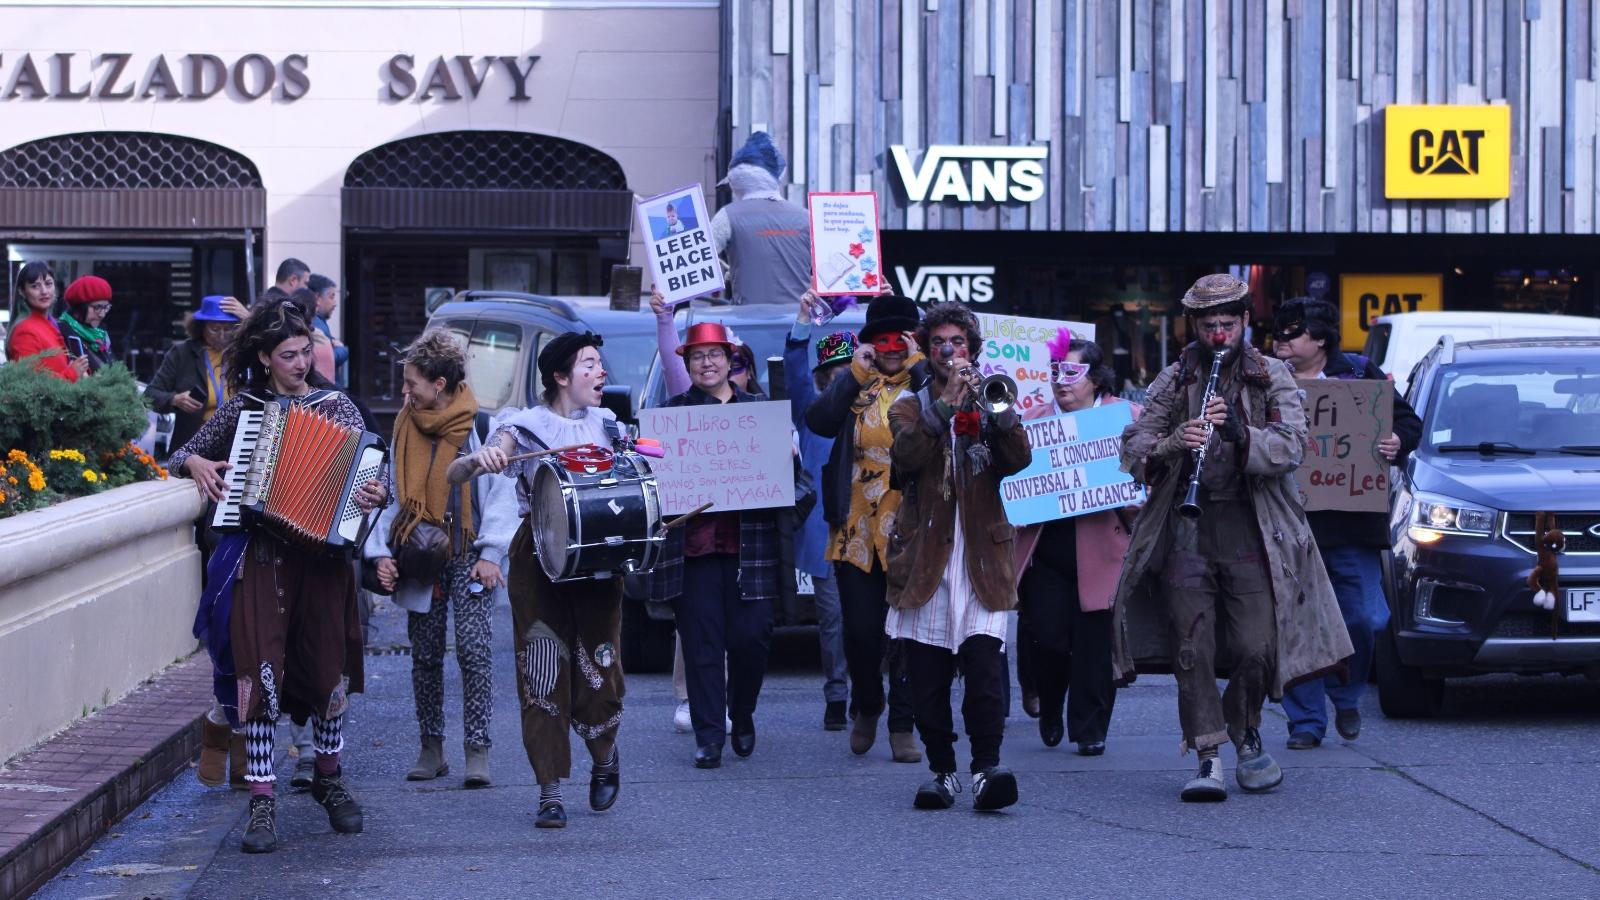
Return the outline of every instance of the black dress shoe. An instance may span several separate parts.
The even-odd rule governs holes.
[[[826,731],[843,731],[847,727],[846,706],[845,701],[829,701],[826,705],[823,726]]]
[[[315,761],[313,756],[305,755],[297,759],[290,782],[290,788],[302,790],[312,787],[315,775]]]
[[[694,756],[694,767],[701,769],[715,769],[721,767],[721,748],[713,745],[706,745],[698,748]]]
[[[1346,740],[1354,740],[1358,738],[1361,730],[1361,716],[1358,708],[1336,710],[1335,723],[1336,729],[1340,736]]]
[[[620,790],[620,761],[618,757],[609,771],[596,768],[592,771],[589,798],[591,809],[598,812],[606,811],[614,805]]]
[[[542,803],[536,815],[536,828],[566,828],[567,819],[562,802],[553,800]]]
[[[1286,747],[1291,750],[1308,750],[1320,746],[1321,739],[1311,732],[1303,731],[1297,731],[1290,735],[1286,743]]]
[[[1099,756],[1104,754],[1105,750],[1105,741],[1081,741],[1077,743],[1077,754],[1083,756]]]
[[[756,736],[753,719],[747,719],[741,722],[735,722],[730,736],[733,750],[741,758],[750,756],[755,748]]]
[[[1041,715],[1039,719],[1039,730],[1041,738],[1046,747],[1057,747],[1063,739],[1065,733],[1063,720],[1059,713],[1054,715]]]

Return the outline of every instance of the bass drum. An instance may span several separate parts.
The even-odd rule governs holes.
[[[656,479],[647,458],[632,452],[615,453],[599,448],[586,448],[541,458],[534,468],[530,492],[530,523],[536,555],[547,577],[553,582],[601,578],[651,570],[658,562],[664,540]]]

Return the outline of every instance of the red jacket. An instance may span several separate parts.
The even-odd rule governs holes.
[[[78,373],[70,364],[65,343],[58,328],[50,318],[34,312],[13,326],[10,332],[7,345],[7,359],[13,363],[19,362],[24,358],[54,350],[61,352],[35,360],[36,371],[45,371],[72,382],[78,381]]]

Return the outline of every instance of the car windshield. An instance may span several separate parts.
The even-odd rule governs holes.
[[[1443,370],[1428,411],[1424,445],[1433,448],[1492,444],[1506,447],[1545,450],[1600,446],[1600,358],[1588,364],[1523,362],[1452,366]]]

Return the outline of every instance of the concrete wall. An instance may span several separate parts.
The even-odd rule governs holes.
[[[192,526],[201,504],[191,481],[175,480],[137,484],[0,520],[0,762],[65,727],[90,709],[114,702],[150,675],[195,651],[191,629],[200,590],[200,556],[193,543]]]
[[[320,272],[341,272],[341,189],[348,164],[366,150],[412,135],[463,129],[528,131],[567,138],[603,150],[622,164],[630,188],[645,197],[696,181],[711,183],[717,106],[719,19],[715,0],[600,8],[522,8],[484,3],[416,8],[355,2],[311,6],[208,2],[126,7],[74,3],[18,7],[0,3],[0,123],[0,150],[52,135],[105,130],[151,131],[204,139],[239,151],[257,164],[268,194],[267,279],[280,259],[295,255]],[[204,100],[141,98],[158,56],[165,56],[181,89],[187,89],[189,54],[214,54],[229,66],[252,52],[278,63],[301,53],[309,86],[297,100],[282,96],[283,79],[269,95],[250,101],[233,87]],[[457,67],[453,75],[462,100],[420,99],[434,59],[472,58],[540,56],[527,79],[528,102],[512,101],[512,79],[492,64],[475,99]],[[26,89],[11,97],[24,53],[31,57],[48,91],[57,91],[56,54],[73,54],[70,87],[94,87],[85,99],[31,99]],[[136,90],[128,100],[100,100],[97,87],[107,67],[96,62],[106,53],[132,54],[122,82]],[[389,99],[389,62],[398,53],[415,57],[416,93],[406,100]]]

